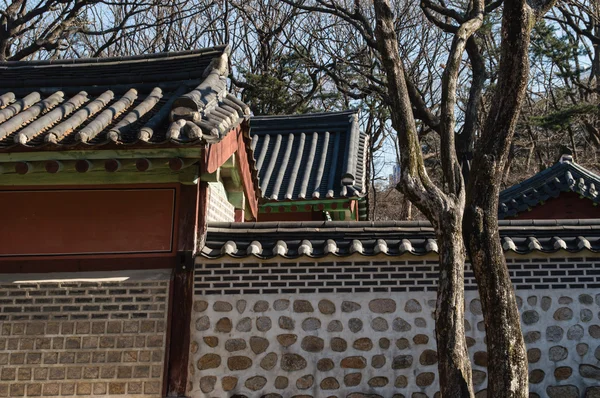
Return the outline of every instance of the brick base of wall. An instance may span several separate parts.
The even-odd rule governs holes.
[[[109,278],[128,274],[122,272],[107,274],[102,278],[90,277],[85,274],[53,276],[51,281],[40,281],[30,277],[19,282],[18,276],[11,276],[13,282],[0,279],[0,397],[92,396],[160,397],[164,370],[164,352],[166,336],[167,309],[169,273],[162,272],[146,275],[132,273],[124,282]],[[88,278],[84,281],[65,278]]]

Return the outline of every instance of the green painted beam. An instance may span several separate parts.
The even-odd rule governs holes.
[[[143,172],[135,170],[121,171],[111,173],[106,171],[102,168],[95,168],[85,173],[79,173],[75,171],[64,171],[53,174],[43,171],[38,171],[23,175],[13,173],[0,174],[0,186],[6,187],[11,186],[69,185],[101,185],[124,184],[175,183],[181,183],[187,185],[197,184],[198,178],[197,167],[192,166],[184,169],[179,172],[174,172],[167,167],[156,168]]]
[[[72,160],[87,159],[91,160],[98,159],[122,159],[145,158],[171,158],[176,157],[201,159],[202,147],[188,148],[164,148],[142,149],[127,149],[125,146],[123,149],[113,150],[76,150],[54,151],[40,151],[22,152],[0,153],[0,163],[7,162],[32,161],[59,160]]]

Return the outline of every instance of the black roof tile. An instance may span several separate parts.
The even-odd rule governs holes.
[[[366,193],[368,142],[368,137],[359,130],[357,111],[336,112],[296,115],[251,117],[250,122],[250,134],[262,192],[265,199],[274,201],[335,198],[346,197],[363,197]]]

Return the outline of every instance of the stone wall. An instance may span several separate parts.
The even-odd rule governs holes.
[[[433,316],[436,292],[392,292],[318,293],[308,294],[290,293],[242,295],[196,294],[192,324],[191,397],[232,397],[238,394],[248,397],[322,397],[367,398],[434,397],[439,388]],[[590,289],[560,289],[519,290],[517,294],[528,351],[532,397],[570,398],[600,396],[600,388],[594,386],[600,385],[600,296]],[[466,326],[469,350],[473,360],[474,384],[479,397],[484,397],[487,383],[486,366],[487,360],[480,303],[476,292],[470,291],[466,294]],[[265,279],[260,267],[246,264],[225,264],[230,271],[241,270],[245,279]],[[582,263],[585,269],[597,269],[596,263]],[[208,277],[197,275],[197,284],[206,283]]]
[[[99,276],[87,274],[42,276],[37,278],[30,276],[0,276],[0,397],[67,396],[79,395],[94,396],[161,397],[166,329],[169,274],[165,272],[127,275],[122,272]],[[67,281],[69,277],[87,278]],[[41,278],[49,280],[42,283]]]

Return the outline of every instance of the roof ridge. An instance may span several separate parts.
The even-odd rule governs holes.
[[[360,110],[356,109],[346,109],[348,110],[336,111],[319,112],[311,113],[291,114],[283,115],[267,115],[251,116],[250,120],[259,120],[257,121],[266,120],[274,120],[284,118],[288,119],[291,118],[298,118],[324,116],[322,117],[333,116],[342,116],[346,114],[358,114]]]
[[[181,51],[138,54],[129,56],[99,57],[70,58],[54,60],[6,61],[0,62],[0,68],[4,67],[17,68],[15,67],[60,66],[74,66],[93,65],[117,63],[135,62],[153,60],[161,60],[183,58],[198,56],[204,56],[211,53],[221,53],[229,51],[229,45],[220,45],[210,47]]]

